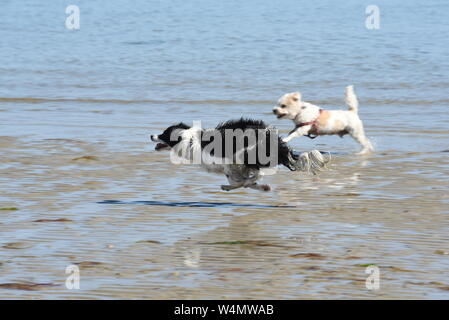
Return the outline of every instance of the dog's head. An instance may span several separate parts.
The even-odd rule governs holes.
[[[296,122],[303,122],[310,121],[316,117],[317,112],[319,112],[319,107],[301,100],[301,94],[298,92],[284,94],[278,101],[277,107],[273,108],[273,112],[277,117],[279,119],[287,119],[292,120]]]
[[[175,125],[173,125],[164,130],[162,134],[158,135],[151,135],[151,139],[153,142],[157,142],[155,149],[157,151],[169,150],[179,143],[182,139],[180,135],[181,131],[189,129],[190,127],[181,122]]]
[[[288,119],[293,120],[299,112],[301,107],[301,95],[298,91],[293,93],[288,93],[283,95],[278,101],[277,107],[273,108],[273,112],[277,117],[279,119]]]

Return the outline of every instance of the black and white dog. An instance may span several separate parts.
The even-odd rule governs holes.
[[[225,174],[230,185],[221,185],[222,189],[227,191],[242,187],[265,191],[271,191],[270,185],[256,183],[270,169],[272,173],[278,165],[282,165],[293,171],[307,171],[315,174],[323,168],[329,160],[316,150],[298,155],[278,136],[277,130],[261,121],[242,118],[238,120],[231,120],[220,124],[214,129],[205,129],[180,123],[169,127],[160,135],[151,135],[151,140],[157,143],[155,151],[171,150],[171,162],[177,162],[199,164],[209,172]]]

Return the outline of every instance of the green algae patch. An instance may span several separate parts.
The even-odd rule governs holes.
[[[365,267],[374,266],[378,266],[375,264],[370,263],[366,264],[357,264],[354,266],[361,267]]]

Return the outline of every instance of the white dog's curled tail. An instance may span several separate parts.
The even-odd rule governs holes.
[[[346,103],[348,106],[350,111],[357,113],[358,113],[358,100],[356,95],[355,94],[353,85],[348,85],[350,86],[347,86],[345,91],[346,97]]]

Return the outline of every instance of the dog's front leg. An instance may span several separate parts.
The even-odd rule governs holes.
[[[306,125],[304,126],[298,127],[291,131],[287,137],[282,139],[283,142],[287,143],[293,139],[294,138],[299,137],[305,135],[311,130],[312,126],[310,125]]]
[[[221,185],[221,189],[225,191],[228,191],[236,189],[242,187],[242,185]]]

